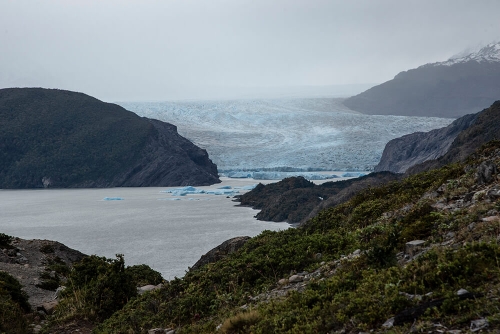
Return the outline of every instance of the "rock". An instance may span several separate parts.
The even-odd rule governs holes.
[[[235,252],[241,248],[251,237],[245,236],[237,237],[225,241],[221,244],[208,252],[199,259],[190,269],[190,271],[196,270],[209,263],[213,263],[218,261],[230,254]]]
[[[287,280],[291,283],[302,282],[303,280],[303,276],[299,275],[293,275]]]
[[[466,290],[464,289],[460,289],[457,291],[457,295],[459,296],[464,295],[470,293]]]
[[[469,224],[467,228],[468,228],[468,231],[472,231],[475,227],[476,223],[475,225],[475,222],[473,222]]]
[[[177,332],[174,330],[170,329],[166,329],[165,332],[165,334],[174,334]]]
[[[485,222],[492,222],[499,221],[500,219],[500,217],[498,216],[488,216],[490,217],[486,217],[482,218],[482,221]]]
[[[396,173],[404,173],[408,168],[426,161],[436,159],[442,156],[447,152],[454,140],[461,131],[469,127],[475,119],[477,115],[467,115],[456,120],[446,127],[426,132],[417,132],[393,139],[386,144],[380,161],[374,169],[375,172],[382,171],[390,171]],[[438,193],[443,191],[443,189],[438,189]]]
[[[165,334],[166,332],[166,330],[162,328],[156,328],[148,330],[148,334]]]
[[[494,176],[498,171],[496,166],[494,162],[492,161],[483,161],[477,169],[476,174],[476,183],[480,184],[480,185],[484,184],[488,184],[494,180]]]
[[[33,329],[33,333],[39,333],[41,331],[42,327],[42,326],[38,324],[34,326]]]
[[[315,253],[315,259],[317,260],[321,259],[322,255],[321,253],[317,253],[316,255]]]
[[[471,323],[470,328],[472,332],[475,332],[485,328],[488,327],[489,324],[487,319],[484,318],[480,319],[471,321]]]
[[[288,280],[284,278],[282,280],[281,278],[278,282],[279,285],[286,285],[288,282]]]
[[[493,201],[499,198],[500,198],[500,189],[494,189],[496,188],[488,190],[488,191],[486,195],[489,199]]]
[[[157,284],[159,285],[148,285],[136,288],[139,295],[141,295],[145,293],[146,292],[153,291],[161,288],[162,286],[162,284]]]
[[[445,237],[446,239],[450,239],[454,237],[455,235],[455,233],[451,231],[447,233],[446,233]]]
[[[382,325],[382,327],[387,328],[392,328],[394,325],[394,317],[393,317],[389,319]]]
[[[448,330],[447,333],[452,334],[459,334],[463,331],[459,330]]]
[[[412,240],[414,241],[407,242],[406,245],[405,249],[405,253],[411,256],[414,256],[416,253],[422,249],[425,243],[425,241],[421,240]]]
[[[48,302],[47,302],[37,307],[37,310],[41,310],[45,312],[46,314],[51,315],[58,304],[59,302],[56,300]]]
[[[356,255],[355,256],[360,254],[361,252],[361,250],[360,249],[356,249],[352,254],[352,255]]]
[[[59,298],[61,294],[66,288],[65,286],[59,286],[56,290],[54,294],[54,299],[58,299]]]

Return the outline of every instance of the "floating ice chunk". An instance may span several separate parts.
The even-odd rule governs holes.
[[[227,173],[227,177],[232,178],[253,178],[253,176],[254,172],[238,171],[231,171]]]
[[[222,186],[217,189],[232,189],[232,187],[228,185],[224,186]]]
[[[365,173],[357,172],[347,172],[343,174],[342,173],[342,177],[361,177],[366,175]]]
[[[205,191],[191,186],[185,186],[187,187],[169,189],[167,190],[159,191],[162,193],[170,193],[174,196],[184,196],[188,194],[201,194],[205,193]]]
[[[174,201],[178,201],[182,199],[179,198],[161,198],[157,200],[163,200]]]
[[[118,197],[106,197],[102,199],[104,200],[102,201],[117,201],[124,200],[124,198]]]
[[[225,195],[229,196],[234,195],[239,193],[239,191],[238,190],[230,189],[218,189],[214,190],[207,190],[206,192],[207,194],[218,195]]]
[[[252,185],[242,186],[241,189],[244,190],[253,190],[257,185],[258,184],[254,184]]]

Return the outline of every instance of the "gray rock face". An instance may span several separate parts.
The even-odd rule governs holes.
[[[180,186],[195,185],[199,186],[219,183],[217,167],[209,158],[208,153],[177,133],[177,127],[171,124],[151,119],[149,120],[157,131],[157,136],[152,136],[142,152],[138,162],[113,180],[112,185],[129,187],[140,186]]]
[[[191,268],[190,270],[196,270],[209,263],[213,263],[218,261],[241,248],[251,237],[245,236],[237,237],[227,240],[218,246],[214,248],[201,257]]]
[[[388,171],[396,173],[404,173],[408,168],[426,161],[436,159],[446,154],[453,142],[460,132],[470,127],[475,121],[478,114],[466,115],[456,120],[447,127],[426,132],[419,132],[403,136],[392,140],[387,143],[384,149],[380,162],[374,169],[375,172],[384,171]]]
[[[477,170],[476,177],[476,182],[481,185],[489,183],[493,181],[494,179],[494,175],[498,173],[497,168],[494,162],[492,161],[483,161]]]

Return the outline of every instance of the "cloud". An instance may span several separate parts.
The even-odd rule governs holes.
[[[496,14],[500,9],[500,2],[484,0],[479,3],[459,0],[427,1],[368,0],[340,1],[255,0],[167,1],[112,1],[78,0],[14,1],[0,0],[0,86],[18,85],[55,87],[80,91],[108,100],[197,98],[204,91],[223,95],[224,90],[259,87],[311,86],[383,82],[399,72],[429,62],[444,60],[468,47],[500,38]]]

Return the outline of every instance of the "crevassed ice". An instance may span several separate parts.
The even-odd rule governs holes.
[[[385,145],[389,140],[413,132],[430,130],[448,125],[453,119],[378,115],[367,115],[356,113],[343,106],[341,99],[322,98],[324,99],[281,99],[259,100],[159,102],[121,103],[123,107],[140,115],[165,121],[176,125],[180,134],[208,151],[210,157],[220,170],[242,171],[241,177],[248,177],[247,171],[258,171],[280,167],[291,167],[305,171],[312,170],[324,170],[365,171],[370,170],[378,163]]]

